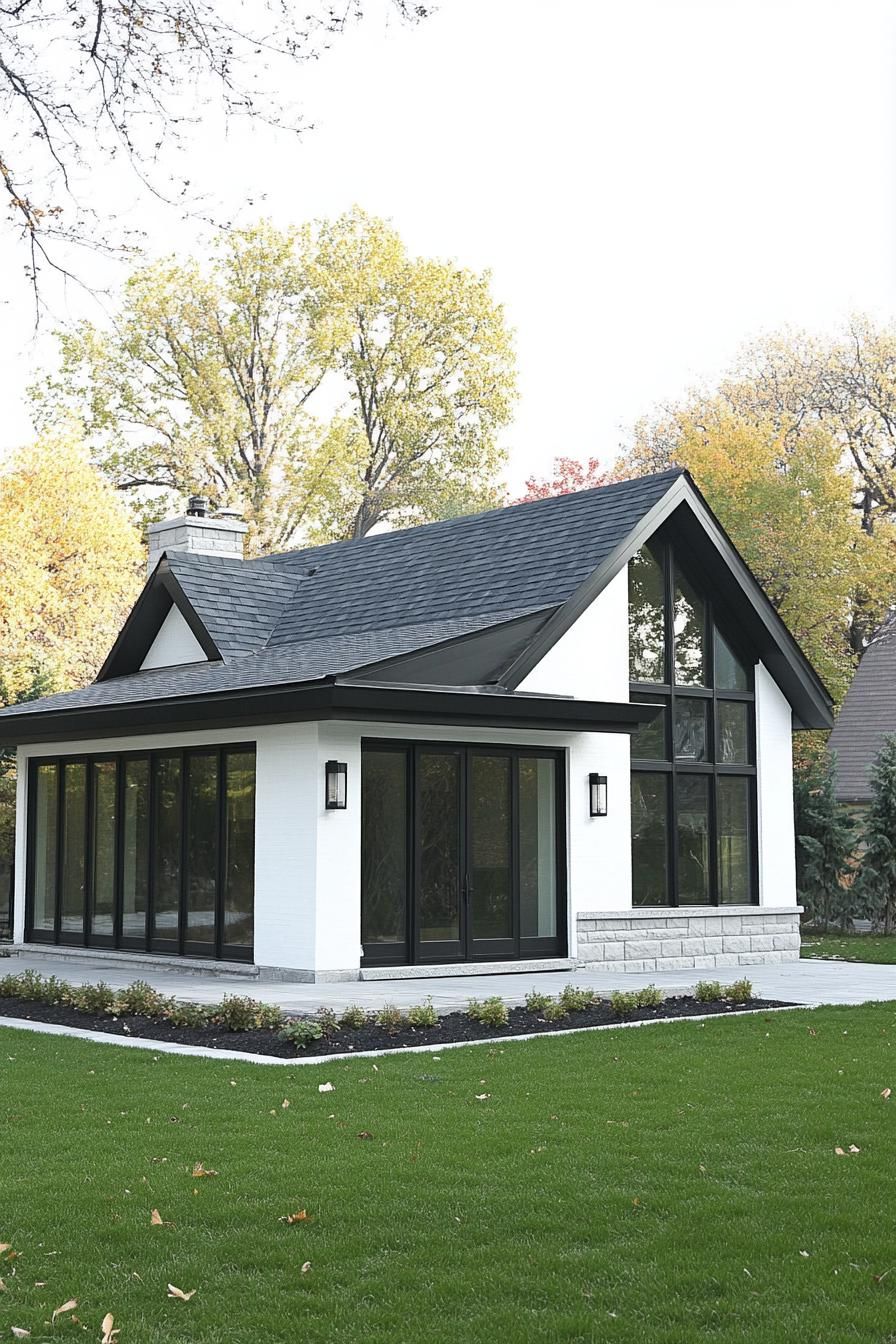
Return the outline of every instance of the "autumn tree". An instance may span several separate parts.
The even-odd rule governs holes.
[[[496,434],[509,417],[513,391],[513,355],[502,311],[490,296],[488,279],[446,262],[410,257],[393,228],[356,210],[333,223],[282,231],[265,222],[220,237],[207,264],[171,259],[139,269],[127,283],[114,323],[105,329],[86,322],[60,337],[61,370],[33,389],[38,422],[52,425],[59,415],[77,415],[94,459],[106,476],[146,512],[157,515],[197,488],[247,516],[255,550],[283,549],[302,535],[324,540],[363,535],[379,521],[427,521],[491,503],[490,488],[502,458]]]
[[[493,480],[503,460],[497,433],[510,419],[515,393],[515,366],[511,340],[502,309],[491,296],[489,273],[478,275],[453,263],[410,256],[395,229],[357,209],[318,229],[310,270],[312,294],[311,318],[321,359],[331,358],[341,383],[342,406],[324,438],[324,457],[343,463],[337,494],[326,495],[317,530],[324,536],[358,538],[383,521],[428,522],[498,503]]]
[[[747,366],[713,392],[697,395],[636,427],[621,470],[634,475],[680,465],[689,470],[778,610],[838,700],[844,693],[854,669],[856,650],[884,613],[896,590],[896,555],[894,523],[881,511],[873,528],[863,526],[862,510],[854,508],[857,484],[854,466],[845,450],[841,427],[808,410],[795,392],[779,385],[773,397],[770,385],[756,377],[754,356]],[[794,365],[803,358],[795,348]]]
[[[554,457],[552,475],[548,477],[531,476],[526,479],[524,494],[509,500],[512,504],[533,502],[537,500],[600,487],[610,482],[613,477],[611,473],[604,469],[599,459],[594,457],[583,460],[567,456]]]
[[[0,6],[0,94],[4,115],[0,163],[0,188],[5,189],[11,223],[19,229],[36,295],[41,266],[61,270],[70,243],[94,247],[121,241],[98,216],[91,203],[93,173],[119,164],[131,169],[131,185],[183,207],[191,198],[190,181],[176,173],[177,151],[189,147],[191,128],[208,115],[246,118],[300,132],[304,126],[295,95],[297,71],[304,61],[315,58],[365,9],[364,0],[335,5],[323,0],[296,5],[278,0],[255,0],[251,6],[229,6],[225,0],[12,0]],[[409,0],[388,0],[389,10],[408,22],[426,17],[427,7]]]
[[[88,682],[95,675],[139,590],[143,560],[140,537],[117,493],[91,465],[85,448],[72,432],[50,435],[15,454],[0,478],[0,690],[4,704]]]

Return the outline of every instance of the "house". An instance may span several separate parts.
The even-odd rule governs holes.
[[[896,611],[880,625],[864,651],[828,741],[828,749],[835,757],[835,797],[858,815],[866,810],[871,801],[870,769],[886,736],[896,733]]]
[[[242,559],[244,524],[194,498],[186,516],[150,527],[150,578],[93,685],[1,711],[0,742],[19,746],[14,941],[252,963],[264,974],[322,980],[593,964],[617,971],[725,967],[798,957],[790,731],[831,727],[830,697],[686,473],[672,472],[407,530],[251,560]]]

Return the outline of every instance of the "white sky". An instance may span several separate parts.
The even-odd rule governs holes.
[[[547,473],[556,454],[613,458],[627,426],[642,413],[723,369],[744,339],[785,324],[827,329],[858,309],[889,320],[896,312],[896,7],[888,0],[444,0],[439,13],[419,27],[407,30],[376,15],[299,74],[298,94],[313,129],[298,141],[257,127],[222,136],[212,122],[197,130],[186,171],[235,219],[270,214],[278,225],[340,212],[355,202],[392,219],[412,249],[493,270],[493,287],[516,330],[522,395],[507,441],[514,487],[530,472]],[[0,247],[0,386],[4,391],[0,448],[28,437],[23,389],[51,350],[48,335],[33,340],[31,296],[19,278],[22,257]],[[199,233],[171,212],[132,203],[127,217],[146,226],[151,254],[193,247]],[[74,292],[56,306],[57,318],[103,313]],[[95,185],[123,204],[120,183],[100,177]],[[123,273],[95,270],[106,283]]]

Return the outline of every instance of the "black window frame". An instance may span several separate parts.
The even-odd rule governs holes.
[[[27,795],[25,922],[27,940],[46,944],[196,957],[206,960],[254,961],[254,945],[226,943],[225,938],[224,899],[226,882],[225,863],[226,847],[222,842],[226,814],[227,756],[247,753],[256,759],[256,743],[242,742],[96,752],[33,757],[27,763]],[[183,786],[190,757],[214,755],[217,763],[216,900],[214,938],[208,943],[191,942],[186,938],[188,875],[185,850],[187,829],[187,791]],[[180,850],[178,930],[176,938],[153,937],[153,920],[157,847],[156,822],[157,761],[165,756],[179,758],[181,785],[178,803],[180,818]],[[124,845],[123,841],[126,762],[148,760],[148,878],[144,936],[132,936],[123,934]],[[83,838],[85,870],[82,933],[61,932],[62,829],[65,765],[85,764],[87,778],[84,834]],[[95,821],[95,762],[116,762],[116,781],[113,934],[96,935],[91,928],[93,885],[92,839]],[[39,766],[57,766],[56,793],[56,882],[53,930],[34,928],[36,793]],[[252,904],[254,917],[255,892],[253,872]]]
[[[362,967],[484,962],[565,956],[568,948],[568,892],[565,751],[541,746],[432,740],[363,738],[361,745],[362,771],[365,751],[402,753],[406,763],[406,901],[404,941],[393,943],[362,943]],[[507,755],[518,763],[511,773],[512,859],[512,901],[513,935],[506,945],[473,950],[473,938],[467,925],[470,896],[469,874],[461,863],[461,902],[459,947],[436,942],[424,943],[419,938],[417,893],[420,879],[420,859],[418,821],[418,755],[426,752],[457,753],[461,763],[460,778],[459,841],[461,856],[469,864],[470,809],[469,788],[470,762],[475,754]],[[555,791],[556,931],[551,937],[520,937],[520,856],[518,759],[532,757],[551,759],[554,764]]]
[[[645,545],[663,572],[664,682],[630,682],[630,701],[664,705],[665,755],[661,758],[631,757],[631,773],[664,773],[668,778],[666,805],[667,848],[666,899],[662,906],[637,905],[633,880],[633,909],[678,908],[696,910],[710,906],[723,910],[742,904],[759,905],[757,750],[755,703],[755,662],[732,632],[726,608],[693,579],[685,550],[666,537],[653,539]],[[700,905],[680,901],[677,829],[678,779],[688,775],[701,775],[711,778],[708,803],[709,851],[709,895]],[[719,881],[718,780],[727,776],[748,779],[748,804],[749,888],[746,900],[735,903],[721,903]],[[677,573],[682,575],[703,600],[705,610],[704,639],[705,686],[675,682],[674,599]],[[675,712],[677,700],[703,699],[708,703],[706,760],[698,761],[674,756]],[[724,763],[717,760],[718,704],[731,702],[744,703],[749,707],[747,717],[747,763]],[[728,690],[716,686],[715,635],[717,631],[746,672],[747,690]]]

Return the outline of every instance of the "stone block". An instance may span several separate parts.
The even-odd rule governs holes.
[[[749,948],[750,952],[761,953],[773,951],[774,940],[771,935],[751,935],[749,938]]]
[[[737,936],[727,936],[723,938],[723,953],[742,953],[750,951],[750,938],[746,936],[741,935]]]
[[[580,933],[595,930],[597,926],[595,919],[579,918],[577,921],[577,926]]]
[[[623,961],[625,956],[625,948],[623,943],[617,942],[605,942],[603,945],[603,955],[605,961]]]
[[[739,954],[726,952],[726,953],[717,954],[714,958],[714,965],[720,968],[738,966],[740,962]]]
[[[679,956],[681,957],[661,957],[657,959],[656,967],[657,971],[691,969],[694,967],[695,957]]]
[[[662,940],[659,945],[658,956],[664,959],[669,958],[680,958],[683,954],[682,940],[678,939]]]
[[[743,927],[743,919],[739,916],[727,916],[721,918],[721,930],[723,934],[740,934]]]
[[[724,952],[724,940],[721,934],[713,936],[707,936],[703,941],[704,945],[703,950],[706,955],[710,954],[715,955]]]
[[[779,934],[772,937],[773,946],[775,950],[788,951],[799,950],[800,944],[800,936],[798,932],[793,933]]]
[[[648,931],[666,928],[668,923],[667,919],[659,917],[633,917],[631,921],[631,928],[641,933]]]
[[[655,941],[639,941],[631,940],[624,944],[626,962],[650,957],[655,958],[657,950],[657,945]]]
[[[716,964],[716,955],[696,955],[693,959],[694,969],[713,969]]]
[[[701,937],[686,937],[681,939],[680,950],[680,954],[686,956],[702,955],[706,952],[705,944],[706,940]]]
[[[648,973],[656,970],[656,959],[644,959],[644,960],[625,962],[623,968],[626,972],[637,973]]]

